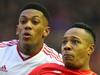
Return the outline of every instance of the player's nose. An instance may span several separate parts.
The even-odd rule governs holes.
[[[71,50],[72,48],[71,43],[69,42],[67,42],[65,46],[62,48],[65,50]]]
[[[32,30],[32,26],[30,22],[29,22],[25,25],[24,29],[27,30]]]

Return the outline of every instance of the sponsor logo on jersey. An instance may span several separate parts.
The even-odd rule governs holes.
[[[4,66],[0,67],[0,71],[7,72],[7,70],[6,65],[2,65]]]

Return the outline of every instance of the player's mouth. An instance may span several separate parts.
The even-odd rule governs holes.
[[[74,55],[70,53],[65,53],[64,55],[63,53],[63,58],[66,60],[72,60],[74,57]]]
[[[32,38],[31,37],[32,35],[30,33],[26,32],[23,34],[23,38],[26,39]]]

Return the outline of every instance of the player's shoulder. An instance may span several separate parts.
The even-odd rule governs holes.
[[[14,40],[4,41],[0,42],[0,48],[2,48],[15,45],[18,43],[18,40],[12,39]]]
[[[44,43],[43,51],[46,55],[50,57],[51,60],[52,58],[52,62],[59,63],[60,64],[61,63],[62,64],[63,63],[61,55],[60,55],[57,51],[50,47],[45,44]]]
[[[59,56],[59,53],[54,49],[48,46],[44,43],[43,48],[44,53],[48,55]]]
[[[62,71],[66,70],[65,69],[64,66],[54,63],[47,63],[43,64],[39,66],[32,70],[32,71],[29,75],[41,74],[42,75],[41,73],[46,74],[44,75],[48,74],[46,75],[52,75],[50,74],[55,75],[62,75]],[[63,75],[65,75],[64,73]]]
[[[59,68],[64,68],[64,66],[62,65],[60,65],[56,63],[46,63],[39,66],[42,68],[56,68],[61,67]]]
[[[44,43],[43,49],[44,48],[43,50],[48,52],[50,53],[54,52],[52,53],[58,54],[58,53],[55,49],[50,47]]]

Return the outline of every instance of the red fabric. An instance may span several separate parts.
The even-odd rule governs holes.
[[[39,66],[33,70],[32,71],[29,75],[98,75],[93,72],[89,70],[80,71],[78,70],[71,70],[67,69],[64,67],[60,65],[53,63],[46,63],[48,64],[44,64],[40,66]],[[56,71],[56,72],[55,73],[55,71]]]

